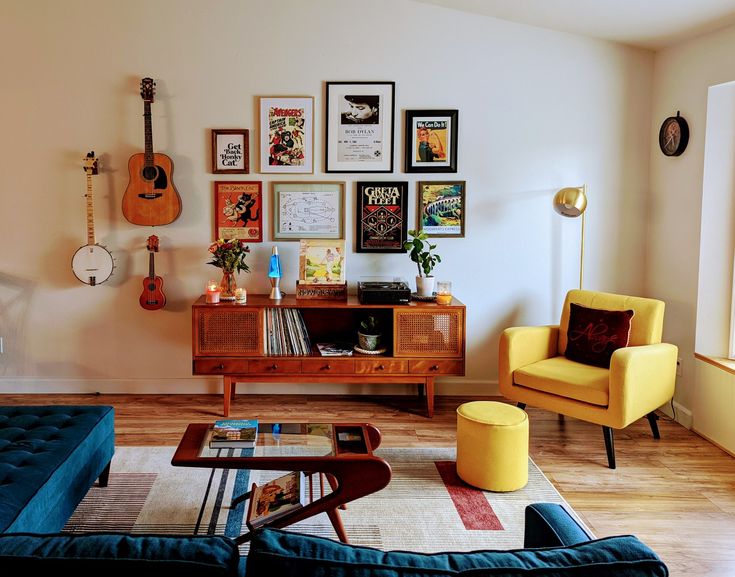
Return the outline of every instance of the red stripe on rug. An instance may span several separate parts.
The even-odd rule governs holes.
[[[435,464],[466,530],[505,530],[494,512],[483,491],[472,487],[468,485],[458,477],[456,470],[456,461],[435,461]]]

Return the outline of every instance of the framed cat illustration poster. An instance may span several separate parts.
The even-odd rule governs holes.
[[[262,187],[262,182],[256,181],[243,182],[239,181],[215,181],[215,208],[215,239],[241,239],[247,242],[262,242],[263,238],[262,229],[262,214],[263,210]]]

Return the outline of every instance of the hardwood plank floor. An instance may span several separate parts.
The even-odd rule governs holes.
[[[530,456],[598,537],[633,533],[654,549],[668,565],[672,576],[723,577],[735,574],[735,458],[664,416],[659,422],[662,439],[654,440],[645,418],[614,434],[618,469],[608,470],[601,427],[528,407],[531,425]],[[426,419],[422,402],[417,398],[399,397],[279,395],[237,395],[230,416],[286,421],[323,420],[369,421],[382,429],[384,447],[439,447],[456,445],[456,408],[463,402],[482,398],[437,397],[434,419]],[[0,395],[1,404],[105,404],[115,406],[117,445],[176,445],[188,422],[207,422],[221,417],[222,395],[12,395]]]

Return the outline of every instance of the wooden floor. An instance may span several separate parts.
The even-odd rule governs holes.
[[[617,470],[608,470],[601,427],[528,407],[531,426],[530,455],[597,537],[633,533],[654,549],[668,565],[672,576],[723,577],[735,575],[735,459],[690,431],[663,417],[659,424],[662,439],[653,440],[647,420],[643,419],[615,435]],[[385,447],[438,447],[455,445],[456,407],[470,398],[437,397],[434,419],[425,418],[421,402],[411,397],[238,395],[230,416],[284,421],[319,420],[369,421],[381,429]],[[118,445],[176,445],[188,422],[208,422],[221,417],[222,396],[209,395],[0,395],[0,404],[110,404],[116,409],[116,440]]]

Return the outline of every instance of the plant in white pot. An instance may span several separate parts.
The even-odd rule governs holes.
[[[371,315],[367,315],[360,323],[360,327],[358,331],[358,345],[361,349],[371,351],[377,350],[380,345],[380,341],[382,334],[379,323],[375,316]]]
[[[417,264],[418,274],[416,277],[417,295],[425,297],[431,297],[434,293],[434,278],[431,273],[437,263],[441,262],[441,257],[437,254],[431,253],[437,246],[428,241],[428,234],[424,231],[408,230],[409,239],[404,243],[404,247],[409,253],[411,260]]]

